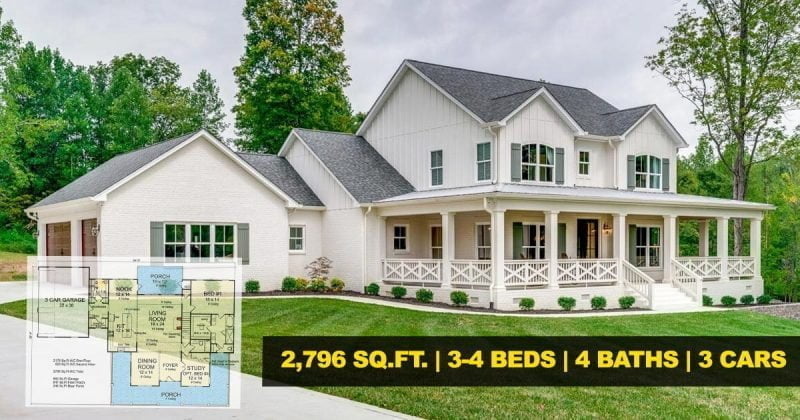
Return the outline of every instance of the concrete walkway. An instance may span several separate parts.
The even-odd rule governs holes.
[[[260,377],[242,374],[242,382],[241,409],[212,409],[166,408],[162,409],[144,408],[67,408],[63,407],[25,408],[26,362],[25,321],[0,314],[0,371],[2,375],[0,382],[0,419],[68,419],[83,420],[101,418],[148,420],[171,419],[295,419],[322,418],[381,419],[413,418],[402,414],[346,399],[295,387],[262,387]],[[25,296],[24,282],[14,282],[22,285],[22,295],[18,294],[17,285],[0,284],[0,301],[17,300]]]
[[[555,318],[578,317],[619,316],[642,315],[652,315],[674,313],[704,312],[726,310],[721,308],[690,306],[683,308],[677,308],[666,311],[654,310],[603,311],[579,312],[564,312],[544,314],[530,314],[515,312],[489,312],[471,311],[431,306],[427,306],[405,303],[400,300],[396,301],[353,296],[321,295],[284,295],[280,296],[259,296],[245,297],[245,299],[283,299],[306,298],[334,299],[406,309],[427,312],[461,314],[492,316],[527,317],[540,317]]]
[[[0,282],[0,303],[4,303],[13,301],[18,300],[25,299],[27,295],[27,281],[10,281],[8,282]]]

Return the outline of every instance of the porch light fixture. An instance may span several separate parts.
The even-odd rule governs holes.
[[[606,235],[610,235],[612,231],[612,227],[606,223],[604,223],[602,229],[603,233]]]

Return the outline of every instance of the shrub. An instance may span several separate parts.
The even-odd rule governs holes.
[[[703,295],[702,299],[703,305],[704,306],[712,306],[713,304],[713,298],[707,295]]]
[[[558,304],[563,310],[568,311],[572,309],[576,306],[576,300],[575,298],[562,296],[558,298]]]
[[[416,291],[416,299],[421,302],[424,303],[428,303],[432,301],[434,297],[434,296],[433,292],[429,289],[422,288]]]
[[[330,282],[330,289],[335,292],[340,292],[344,289],[345,285],[344,281],[338,278],[333,278]]]
[[[293,292],[297,291],[297,279],[293,277],[289,276],[283,278],[281,289],[281,290],[285,292]]]
[[[252,280],[248,280],[245,284],[245,292],[248,293],[256,293],[260,291],[260,284],[257,280],[251,279]]]
[[[307,288],[313,292],[324,292],[328,289],[324,279],[320,278],[316,278],[311,281],[309,287]]]
[[[635,297],[631,296],[621,296],[618,301],[620,308],[625,309],[630,309],[635,303]]]
[[[522,310],[531,310],[534,308],[535,304],[535,300],[532,298],[521,298],[519,302],[519,308]]]
[[[376,283],[370,283],[365,289],[366,294],[370,295],[374,295],[377,296],[380,292],[380,286]]]
[[[455,306],[462,306],[467,304],[469,300],[469,298],[466,292],[460,291],[453,291],[450,295],[451,300]]]
[[[16,253],[31,254],[36,254],[37,250],[37,238],[29,232],[21,225],[12,225],[11,227],[0,230],[0,251],[4,251]]]
[[[736,299],[734,297],[726,295],[721,298],[721,303],[725,306],[731,306],[735,305],[736,301]]]
[[[394,298],[400,299],[407,295],[407,289],[403,287],[397,286],[391,288],[390,292]]]
[[[757,303],[760,304],[767,304],[771,303],[772,297],[769,295],[763,294],[765,295],[760,295],[757,299]]]
[[[316,259],[307,265],[305,268],[310,278],[315,279],[320,278],[318,279],[327,280],[328,273],[329,273],[332,267],[332,261],[326,257],[323,256]]]
[[[304,291],[308,289],[309,285],[309,280],[307,279],[298,277],[297,279],[296,277],[296,287],[297,291]]]
[[[594,296],[596,297],[592,297],[590,302],[591,304],[591,308],[594,310],[602,310],[606,308],[607,304],[607,302],[605,298],[601,296]]]
[[[749,294],[741,296],[740,301],[743,304],[748,305],[753,304],[755,300],[753,296]]]

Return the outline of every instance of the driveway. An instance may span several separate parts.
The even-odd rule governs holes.
[[[27,295],[27,281],[9,281],[7,282],[0,282],[0,303],[4,303],[17,300],[25,299]]]
[[[25,384],[26,368],[25,321],[0,314],[0,371],[2,375],[0,382],[0,419],[69,419],[82,420],[101,418],[148,420],[170,419],[225,419],[229,418],[244,419],[299,419],[322,418],[373,419],[394,419],[411,417],[365,404],[300,388],[288,387],[262,387],[260,378],[249,375],[242,375],[241,409],[164,409],[142,408],[74,408],[57,407],[49,408],[25,408]],[[12,296],[11,288],[0,285],[0,297],[15,300],[24,296],[24,283],[22,283],[23,296]]]

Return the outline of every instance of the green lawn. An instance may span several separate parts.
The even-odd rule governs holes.
[[[302,298],[298,299],[245,299],[243,303],[242,329],[243,372],[260,375],[262,335],[738,335],[800,335],[800,322],[744,311],[709,312],[688,314],[574,318],[530,318],[430,313],[327,299]],[[800,390],[793,388],[627,388],[479,387],[449,388],[412,387],[371,388],[360,387],[324,387],[316,390],[426,418],[512,418],[541,417],[560,418],[593,417],[680,418],[800,418]],[[0,312],[18,316],[24,315],[24,301],[0,306]]]
[[[0,251],[0,282],[5,281],[23,281],[27,279],[27,254],[17,253],[12,252]]]

